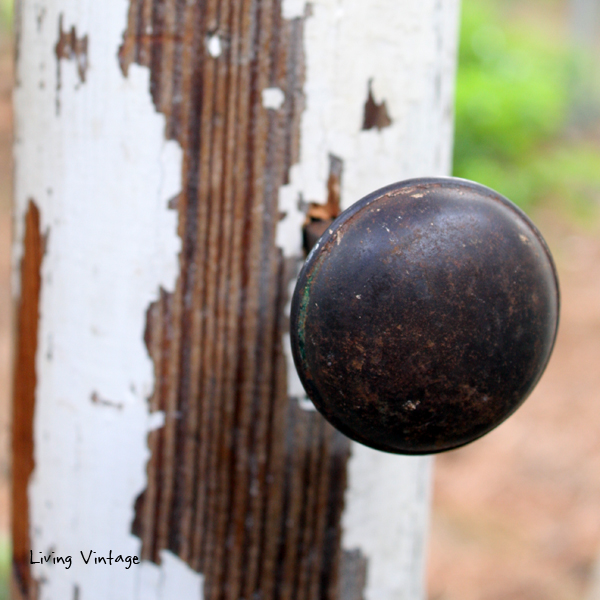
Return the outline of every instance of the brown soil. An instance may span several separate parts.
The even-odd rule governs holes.
[[[551,213],[539,213],[533,217],[549,242],[557,263],[562,293],[561,323],[554,352],[545,374],[532,395],[518,411],[495,431],[469,446],[438,457],[435,471],[434,504],[428,580],[431,600],[561,600],[586,598],[592,581],[596,557],[600,549],[600,236],[565,225],[565,219]]]

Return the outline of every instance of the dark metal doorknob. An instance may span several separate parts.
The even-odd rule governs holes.
[[[426,178],[400,182],[371,193],[340,215],[326,231],[309,255],[299,277],[292,301],[291,322],[292,350],[301,381],[317,409],[341,432],[361,443],[383,451],[406,454],[428,454],[455,448],[478,438],[507,418],[533,390],[549,359],[557,332],[559,309],[558,280],[552,257],[540,233],[520,209],[489,188],[464,180],[449,178]]]

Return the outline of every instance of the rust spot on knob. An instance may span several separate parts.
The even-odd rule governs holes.
[[[484,186],[450,177],[403,181],[368,195],[338,217],[325,233],[302,269],[292,302],[291,331],[294,358],[301,379],[314,404],[331,423],[350,438],[379,450],[407,454],[427,454],[455,448],[482,436],[508,417],[532,391],[549,360],[558,327],[559,301],[558,281],[552,258],[542,236],[528,218],[508,200]]]

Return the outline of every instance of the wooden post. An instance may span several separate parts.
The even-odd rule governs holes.
[[[427,527],[430,459],[388,456],[351,443],[325,423],[305,398],[290,360],[287,327],[289,291],[303,259],[303,228],[307,220],[330,217],[365,194],[397,179],[449,173],[457,0],[313,0],[20,0],[17,5],[16,162],[14,269],[18,328],[13,431],[13,599],[210,600],[417,600],[423,597],[424,544]]]

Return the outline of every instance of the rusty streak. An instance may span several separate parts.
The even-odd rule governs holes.
[[[12,423],[12,524],[13,566],[11,584],[12,599],[18,600],[32,600],[37,597],[37,582],[32,578],[29,565],[30,538],[29,529],[29,507],[27,490],[30,477],[34,467],[33,421],[35,404],[36,374],[35,364],[38,340],[39,304],[41,284],[41,266],[44,249],[44,239],[40,231],[40,218],[39,211],[33,200],[30,200],[25,218],[24,254],[21,263],[21,291],[17,317],[17,335],[16,339]]]
[[[143,558],[159,563],[161,550],[168,549],[205,577],[205,600],[238,600],[245,597],[266,600],[339,600],[342,553],[340,539],[349,442],[314,412],[303,412],[287,394],[283,336],[289,327],[284,312],[289,280],[297,274],[298,260],[285,260],[275,243],[279,188],[288,182],[289,168],[298,160],[300,120],[304,104],[303,18],[284,20],[281,15],[281,0],[130,0],[128,27],[118,56],[124,76],[133,62],[151,68],[150,91],[156,108],[166,116],[166,138],[177,140],[183,149],[182,193],[169,204],[178,211],[182,246],[179,275],[174,293],[163,292],[147,311],[146,345],[154,363],[155,387],[150,403],[151,411],[165,411],[165,426],[149,434],[148,486],[137,501],[133,530],[142,540]],[[278,86],[286,96],[280,110],[266,110],[262,105],[262,89]],[[218,34],[222,52],[217,58],[209,55],[206,40]]]

